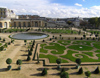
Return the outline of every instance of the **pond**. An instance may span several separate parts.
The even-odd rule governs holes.
[[[49,35],[47,35],[43,33],[39,33],[29,32],[27,33],[19,33],[11,35],[10,37],[14,39],[25,40],[31,40],[44,38],[48,36]]]

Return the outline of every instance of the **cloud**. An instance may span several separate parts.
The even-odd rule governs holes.
[[[100,11],[99,13],[100,7],[100,6],[93,6],[89,8],[85,8],[81,7],[80,8],[73,6],[69,6],[63,5],[59,3],[51,3],[51,0],[8,0],[10,1],[6,0],[2,0],[1,2],[0,0],[0,5],[3,6],[8,7],[10,9],[14,10],[14,11],[17,15],[22,14],[26,14],[24,15],[29,14],[34,15],[38,15],[42,17],[47,17],[58,18],[62,18],[75,17],[79,17],[77,16],[84,17],[95,17],[99,16],[98,17],[100,16]]]
[[[86,0],[82,0],[84,1]]]
[[[75,3],[76,6],[82,6],[82,4]]]

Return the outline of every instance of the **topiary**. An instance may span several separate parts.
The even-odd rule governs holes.
[[[9,57],[6,61],[6,63],[10,65],[12,62],[12,61]]]
[[[83,74],[83,70],[82,67],[81,67],[78,72],[78,74]]]
[[[69,76],[67,72],[63,72],[60,74],[60,78],[69,78]]]
[[[96,74],[100,73],[99,72],[99,67],[97,67],[94,72]]]
[[[42,41],[45,42],[45,40]]]
[[[32,55],[32,52],[30,51],[29,50],[28,55]]]
[[[48,69],[44,68],[41,74],[42,76],[47,75],[47,70]]]
[[[91,73],[90,71],[86,71],[85,74],[87,77],[90,77]]]
[[[21,65],[22,64],[22,60],[18,59],[16,62],[17,65]]]

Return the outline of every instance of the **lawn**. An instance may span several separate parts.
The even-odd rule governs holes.
[[[67,48],[72,49],[80,51],[90,51],[94,48],[93,47],[82,45],[72,45]]]
[[[93,52],[83,52],[83,53],[92,57],[93,57]]]
[[[54,33],[60,33],[73,34],[77,34],[79,32],[72,30],[67,30],[63,29],[65,30],[61,29],[42,29],[42,31],[44,31]]]
[[[43,48],[47,49],[52,50],[51,53],[56,54],[63,54],[65,49],[67,49],[65,47],[60,45],[56,43],[50,43],[49,46],[46,46]]]
[[[26,30],[27,29],[7,29],[3,32],[14,32],[21,31],[22,32]]]
[[[91,42],[94,42],[92,41],[74,41],[73,44],[78,44],[87,45],[91,45]]]
[[[60,40],[57,42],[63,45],[68,45],[72,42],[69,40]]]
[[[39,57],[42,58],[48,58],[50,63],[56,63],[56,60],[59,58],[55,56],[49,54],[49,55],[40,54]],[[62,63],[68,63],[68,61],[66,60],[61,59]]]
[[[46,44],[41,44],[40,47],[41,45],[40,52],[45,53],[49,52],[43,48]]]

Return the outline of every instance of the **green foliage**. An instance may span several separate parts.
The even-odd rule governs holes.
[[[42,58],[48,58],[50,63],[56,63],[56,59],[57,59],[59,58],[53,55],[47,54],[49,55],[40,54],[39,57]],[[62,61],[62,63],[68,63],[68,61],[61,59]]]
[[[83,68],[81,67],[78,72],[78,74],[83,74]]]
[[[69,76],[67,72],[63,72],[60,74],[60,78],[69,78]]]
[[[51,53],[56,54],[63,54],[65,49],[67,49],[65,47],[56,43],[50,43],[49,46],[45,46],[44,48],[52,50]],[[59,47],[60,47],[60,48],[59,49]],[[58,51],[55,51],[56,50]]]
[[[44,49],[44,46],[47,44],[41,44],[40,47],[41,45],[40,52],[47,53],[47,50]]]
[[[5,38],[4,37],[3,42],[5,42]]]
[[[12,61],[9,57],[6,61],[7,64],[11,64],[12,62]]]
[[[74,61],[79,65],[81,64],[81,60],[82,59],[78,58]]]
[[[28,54],[29,55],[31,56],[32,55],[32,51],[29,51]]]
[[[81,51],[90,51],[94,48],[93,47],[82,45],[72,45],[68,47],[68,48]],[[81,47],[83,48],[80,48]]]
[[[90,71],[86,71],[85,74],[87,77],[90,77],[91,73]]]
[[[22,60],[18,59],[16,62],[17,65],[21,65],[22,64]]]
[[[99,72],[99,67],[97,67],[94,72],[96,74],[100,73]]]
[[[93,57],[93,52],[82,52],[84,53],[92,57]]]
[[[62,63],[61,62],[61,59],[57,59],[56,62],[58,64]]]
[[[44,68],[41,74],[43,76],[47,75],[47,70],[48,69]]]
[[[41,31],[44,31],[54,33],[62,33],[71,34],[71,32],[72,30],[65,30],[53,29],[44,29]],[[78,32],[73,30],[73,35],[74,34],[77,34]]]
[[[0,51],[3,51],[4,47],[5,46],[1,46],[0,49]]]

